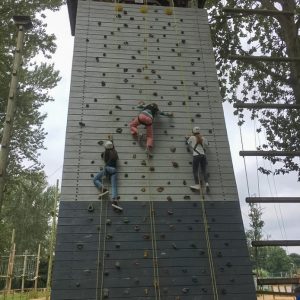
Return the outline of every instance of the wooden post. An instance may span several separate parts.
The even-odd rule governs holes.
[[[40,256],[41,245],[39,243],[37,256],[36,263],[35,277],[34,282],[35,280],[34,289],[36,292],[38,283],[39,272]]]
[[[10,293],[11,287],[12,282],[13,270],[15,255],[15,230],[14,228],[12,232],[11,243],[11,247],[8,264],[6,279],[5,291],[6,293]]]
[[[32,25],[29,17],[23,16],[14,16],[14,21],[18,28],[17,44],[15,52],[14,60],[13,64],[12,73],[7,104],[6,116],[3,128],[3,132],[1,144],[0,159],[0,216],[1,212],[3,203],[3,197],[5,181],[6,170],[8,161],[9,149],[13,126],[13,122],[16,109],[16,98],[18,83],[18,76],[20,72],[20,68],[22,60],[23,40],[24,40],[25,30],[31,28]]]
[[[25,278],[26,274],[27,260],[28,251],[26,249],[24,256],[23,269],[22,276],[21,289],[22,294],[24,291]]]
[[[47,287],[47,292],[50,293],[51,282],[52,272],[53,257],[55,233],[56,231],[56,214],[57,210],[58,192],[59,180],[57,180],[55,198],[53,210],[52,225],[50,244],[49,249],[49,258],[48,267],[47,282],[46,289]]]

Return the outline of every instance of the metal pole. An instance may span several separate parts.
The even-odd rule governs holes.
[[[36,264],[35,279],[34,289],[36,292],[38,283],[39,272],[40,256],[41,245],[39,244],[38,248],[37,259]]]
[[[12,73],[9,91],[7,106],[6,115],[4,124],[3,128],[3,132],[1,144],[0,159],[0,215],[3,203],[3,197],[6,171],[8,162],[9,148],[11,137],[14,117],[16,109],[16,97],[18,84],[18,80],[22,58],[23,43],[25,34],[25,30],[31,28],[32,25],[29,17],[25,16],[15,16],[14,19],[15,23],[18,27],[17,44],[15,51]]]
[[[24,292],[25,278],[26,274],[27,260],[28,251],[26,249],[24,255],[23,270],[22,275],[21,290],[22,294]]]
[[[56,216],[57,208],[58,192],[59,180],[57,180],[56,188],[54,205],[52,222],[52,226],[50,243],[49,250],[50,251],[49,255],[48,270],[47,278],[47,282],[46,289],[47,287],[47,292],[50,293],[51,282],[52,272],[53,257],[55,233],[56,229]]]

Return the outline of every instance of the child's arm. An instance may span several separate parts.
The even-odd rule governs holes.
[[[144,109],[146,106],[146,104],[142,101],[141,100],[137,106],[137,108]]]
[[[159,111],[159,114],[162,115],[170,117],[173,117],[175,115],[172,113],[165,112],[163,111]]]

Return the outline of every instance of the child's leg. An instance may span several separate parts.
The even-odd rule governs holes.
[[[137,127],[140,123],[138,117],[135,118],[129,123],[130,127],[130,131],[132,135],[137,135],[138,131]]]
[[[207,161],[206,156],[201,156],[200,164],[202,175],[203,173],[204,180],[206,184],[208,181],[207,165]]]
[[[193,173],[195,184],[199,184],[199,173],[198,175],[200,160],[200,155],[196,155],[198,156],[193,156],[193,160],[192,165]]]
[[[105,174],[105,169],[103,170],[97,174],[96,175],[93,179],[94,184],[101,192],[102,186],[103,188],[102,182],[102,178]]]
[[[153,146],[153,128],[152,123],[150,126],[149,124],[146,128],[147,138],[147,148],[152,148]]]
[[[117,172],[116,168],[112,167],[106,167],[106,170],[107,172],[110,176],[112,191],[112,199],[114,199],[116,200],[118,195],[117,194]]]

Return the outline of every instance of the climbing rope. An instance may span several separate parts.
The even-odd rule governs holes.
[[[208,257],[210,270],[210,274],[212,283],[212,287],[214,296],[214,300],[218,300],[218,293],[217,286],[216,277],[214,269],[215,269],[214,265],[213,258],[210,241],[209,232],[209,228],[206,214],[205,203],[205,196],[201,184],[200,185],[200,191],[199,195],[202,211],[202,215],[204,227],[205,236],[207,249],[208,253]],[[183,73],[182,66],[180,66],[180,70],[181,82],[183,85],[185,96],[187,100],[187,109],[190,121],[191,126],[192,128],[192,120],[190,106],[190,99],[188,96],[187,88],[185,82],[185,77]],[[179,44],[180,46],[178,31],[176,12],[174,2],[175,1],[171,0],[171,3],[173,7],[173,16],[175,27],[177,42],[177,48],[181,49],[180,48]],[[198,169],[198,177],[200,181],[200,172]],[[180,52],[179,51],[181,57],[181,50]],[[197,22],[198,24],[198,20],[197,18]],[[206,74],[205,71],[204,74]]]
[[[147,173],[147,179],[149,198],[149,212],[150,218],[151,240],[152,252],[153,274],[153,283],[155,295],[155,299],[161,300],[160,284],[159,273],[159,267],[157,249],[157,240],[155,220],[155,214],[154,203],[152,198],[153,196],[151,190],[151,183],[150,174],[151,160],[147,154],[147,165],[149,169]],[[144,49],[143,53],[145,53],[145,64],[143,70],[143,75],[145,80],[149,80],[146,70],[148,70],[149,53],[148,44],[148,39],[149,35],[147,18],[148,6],[147,0],[146,0],[144,7],[144,12],[140,11],[146,15],[143,17],[144,23],[144,37],[143,41]],[[146,99],[146,102],[149,102],[149,99]]]
[[[104,200],[102,195],[100,202],[99,223],[98,244],[97,262],[96,283],[96,299],[102,299],[103,293],[104,274],[105,256],[106,241],[107,223],[107,206],[108,206],[105,200]],[[105,201],[105,212],[104,210],[105,215],[103,217],[103,202]],[[102,192],[103,194],[104,184],[104,178],[102,178]],[[102,232],[102,228],[103,224],[102,217],[105,219],[103,233]],[[101,255],[101,240],[103,243],[102,254],[102,258]],[[100,275],[99,269],[101,265],[101,273]],[[99,290],[99,279],[100,281],[100,293]]]

